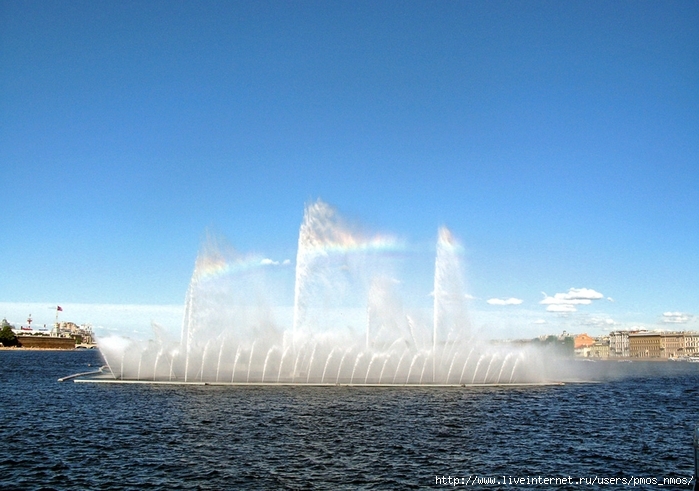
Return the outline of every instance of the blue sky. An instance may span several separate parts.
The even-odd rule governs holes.
[[[404,260],[428,294],[438,226],[447,225],[462,242],[473,322],[508,335],[635,326],[697,328],[699,289],[699,3],[690,1],[578,2],[0,2],[0,181],[4,197],[0,214],[0,314],[21,321],[26,305],[181,305],[201,242],[208,228],[227,237],[235,248],[278,260],[293,259],[304,205],[320,197],[366,229],[396,236],[412,245]],[[571,288],[592,290],[604,296],[569,313],[547,312],[543,295],[568,294]],[[523,300],[517,305],[490,305],[492,298]],[[124,320],[114,315],[98,322],[117,325]]]

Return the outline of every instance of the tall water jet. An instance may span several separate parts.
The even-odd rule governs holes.
[[[433,383],[437,374],[437,361],[442,359],[450,342],[452,347],[457,343],[467,339],[470,330],[468,317],[466,309],[466,299],[461,268],[460,255],[460,247],[447,227],[440,227],[438,237],[435,262],[433,300],[433,331],[432,340],[433,362]]]
[[[352,230],[338,215],[334,208],[319,199],[305,208],[303,220],[299,230],[294,289],[293,323],[292,328],[293,345],[297,347],[304,339],[333,337],[336,341],[343,333],[338,330],[347,320],[337,312],[366,310],[369,285],[373,276],[381,267],[376,261],[375,253],[394,246],[394,241],[383,236],[366,237]],[[364,331],[364,325],[352,325],[355,329]]]

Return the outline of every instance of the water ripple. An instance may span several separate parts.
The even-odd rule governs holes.
[[[278,489],[412,489],[435,487],[435,475],[528,476],[692,476],[691,430],[699,422],[693,401],[699,388],[699,365],[664,363],[622,368],[627,372],[606,376],[603,383],[545,387],[464,389],[323,387],[201,387],[56,383],[57,378],[100,364],[98,352],[37,352],[1,351],[0,360],[4,373],[0,386],[0,488],[9,490]]]

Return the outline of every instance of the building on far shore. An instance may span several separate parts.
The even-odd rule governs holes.
[[[601,337],[603,338],[598,338],[595,342],[590,348],[589,356],[593,358],[601,359],[605,359],[609,358],[610,352],[610,346],[608,337]]]
[[[661,338],[661,357],[668,359],[676,359],[685,356],[685,347],[684,332],[663,332]]]
[[[31,322],[31,317],[30,315],[26,326],[22,325],[19,329],[13,327],[12,329],[16,336],[20,347],[40,349],[73,349],[77,347],[89,348],[95,347],[92,326],[88,324],[82,325],[78,325],[72,322],[57,322],[50,332],[45,326],[42,328],[33,328]]]
[[[94,341],[93,338],[93,332],[91,324],[78,325],[72,322],[60,322],[56,327],[59,336],[67,336],[75,338],[77,344],[92,345]]]
[[[656,331],[629,332],[629,357],[634,358],[657,359],[673,360],[696,356],[699,351],[699,333],[689,332]]]
[[[699,356],[699,332],[684,332],[684,352],[685,356],[690,357],[695,357]]]
[[[629,356],[632,358],[661,358],[661,353],[660,345],[661,339],[661,333],[656,331],[652,332],[645,331],[645,332],[629,333]]]
[[[609,349],[609,356],[613,358],[621,357],[625,358],[630,356],[629,347],[629,337],[630,331],[614,331],[609,333],[609,340],[610,344]],[[640,331],[632,331],[636,333]]]
[[[576,357],[590,357],[591,347],[595,344],[596,340],[584,332],[583,334],[575,335],[574,338],[574,352]]]
[[[614,331],[605,336],[594,338],[586,334],[576,335],[574,346],[575,356],[585,358],[612,359],[633,358],[663,360],[680,360],[699,357],[699,333],[686,331],[653,331],[637,330],[635,331]]]

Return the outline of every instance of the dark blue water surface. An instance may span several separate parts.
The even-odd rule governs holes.
[[[98,367],[102,362],[97,351],[0,351],[0,490],[203,489],[416,489],[449,487],[449,477],[461,488],[490,489],[621,489],[623,479],[693,478],[692,430],[699,422],[699,363],[590,363],[601,383],[519,388],[234,387],[58,383],[57,378]],[[509,479],[569,478],[573,481],[559,484],[516,484]],[[617,484],[584,484],[578,478],[618,478]],[[635,489],[659,489],[659,485],[636,483]],[[691,485],[673,484],[660,489],[691,489]],[[496,483],[482,484],[484,478]]]

